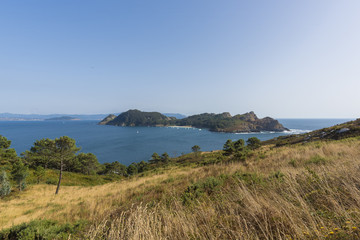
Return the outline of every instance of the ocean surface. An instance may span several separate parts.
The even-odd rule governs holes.
[[[161,154],[166,152],[172,157],[191,152],[191,147],[195,145],[199,145],[202,151],[221,150],[227,139],[237,140],[241,138],[246,140],[251,137],[256,137],[261,140],[265,140],[284,135],[302,133],[342,123],[353,119],[278,119],[280,123],[292,131],[281,133],[268,132],[256,133],[216,133],[208,131],[205,129],[187,128],[167,127],[121,127],[97,125],[97,121],[0,121],[0,134],[12,141],[11,147],[15,149],[19,155],[26,150],[29,150],[35,141],[44,138],[49,138],[53,139],[65,135],[75,139],[82,152],[90,152],[96,154],[100,163],[118,161],[126,165],[136,162],[145,161],[149,160],[154,152]]]

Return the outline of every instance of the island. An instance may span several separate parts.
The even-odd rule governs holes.
[[[198,128],[205,128],[214,132],[228,132],[233,133],[252,132],[271,131],[280,132],[289,130],[273,118],[267,117],[259,119],[253,111],[243,114],[238,114],[234,116],[227,112],[219,114],[211,113],[205,113],[191,116],[180,119],[166,116],[158,112],[144,112],[134,109],[122,113],[117,116],[113,115],[108,116],[99,123],[101,125],[126,126],[150,126],[154,127],[169,126],[188,126]]]
[[[60,116],[62,117],[57,117],[45,119],[45,121],[67,121],[80,120],[80,119],[68,116]]]

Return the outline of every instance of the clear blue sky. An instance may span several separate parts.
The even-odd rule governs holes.
[[[47,113],[112,113],[134,108],[146,111],[175,112],[186,114],[227,111],[233,114],[254,111],[260,116],[317,118],[321,117],[348,118],[360,117],[360,1],[309,0],[305,1],[229,1],[194,0],[184,1],[154,0],[104,1],[78,0],[44,1],[16,1],[0,1],[0,112],[49,114]]]

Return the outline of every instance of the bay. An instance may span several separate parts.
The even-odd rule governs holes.
[[[101,163],[117,161],[129,166],[132,162],[148,161],[154,152],[161,154],[166,152],[172,157],[191,152],[191,147],[195,145],[199,145],[202,151],[209,151],[221,149],[228,138],[229,139],[236,140],[241,138],[245,140],[251,137],[257,137],[261,140],[265,140],[284,135],[302,133],[342,123],[352,119],[279,119],[279,122],[292,131],[281,133],[270,132],[254,133],[219,133],[211,132],[205,129],[172,127],[121,127],[97,125],[98,121],[0,121],[0,134],[12,141],[11,147],[15,148],[18,154],[30,149],[35,141],[44,138],[49,138],[53,139],[62,136],[68,136],[75,139],[82,152],[90,152],[95,154]]]

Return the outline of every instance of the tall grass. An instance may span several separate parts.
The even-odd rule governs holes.
[[[22,193],[18,198],[0,201],[0,210],[1,214],[0,225],[3,228],[41,218],[54,220],[65,223],[85,219],[91,223],[85,235],[78,237],[88,239],[360,239],[358,228],[360,224],[360,140],[350,139],[336,142],[313,143],[289,147],[273,148],[267,146],[260,149],[246,162],[228,162],[193,168],[175,167],[160,172],[94,187],[64,186],[58,197],[53,194],[53,186],[45,185],[37,185]]]
[[[216,165],[202,169],[198,174],[200,179],[194,178],[189,181],[190,185],[184,188],[184,184],[180,184],[165,192],[166,198],[161,199],[155,203],[147,203],[135,204],[125,209],[119,209],[104,217],[92,226],[86,237],[90,239],[360,239],[358,228],[360,223],[360,150],[359,141],[337,143],[328,143],[287,148],[267,150],[268,157],[261,160],[250,162],[247,167],[234,163],[227,166]],[[194,195],[192,204],[184,204],[181,196],[188,191],[189,186],[197,186],[198,191],[204,184],[202,178],[215,176],[219,179],[223,179],[224,183],[204,185],[214,186],[214,191],[202,191],[207,194]],[[288,164],[290,159],[297,161],[299,168]],[[200,184],[195,183],[200,180]]]

